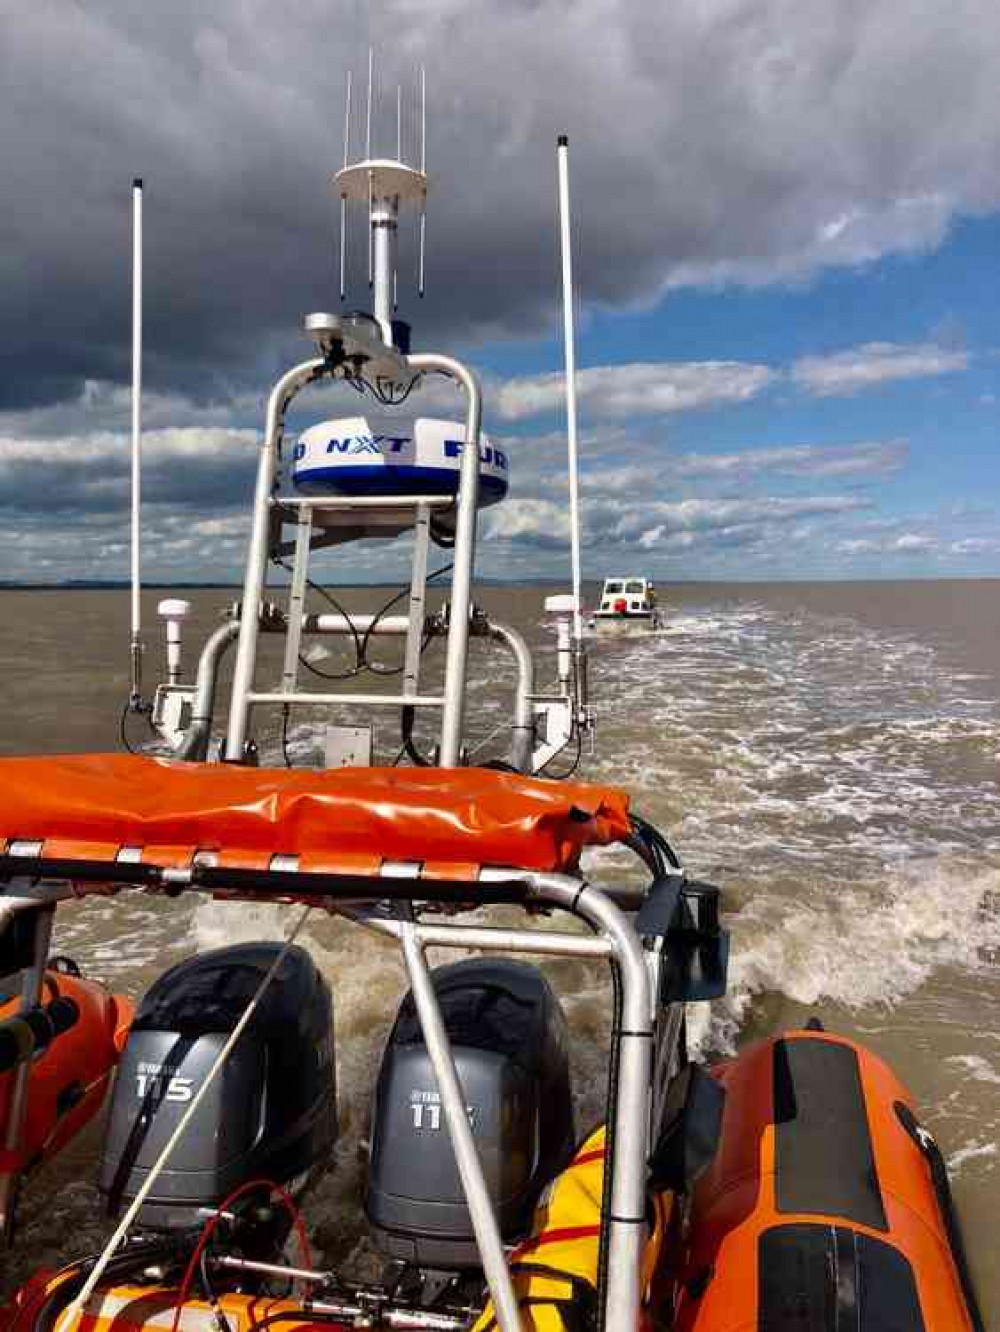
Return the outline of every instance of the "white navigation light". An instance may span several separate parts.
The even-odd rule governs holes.
[[[327,420],[309,428],[300,437],[293,450],[293,480],[297,489],[308,494],[351,496],[408,496],[453,495],[458,491],[466,428],[462,423],[423,417],[410,421],[379,422],[363,416]],[[484,434],[480,437],[479,507],[487,507],[503,499],[508,490],[508,461],[506,452],[493,445]]]

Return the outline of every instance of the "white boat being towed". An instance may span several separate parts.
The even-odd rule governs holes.
[[[630,633],[638,630],[661,627],[661,618],[656,602],[656,595],[653,583],[650,579],[639,577],[615,577],[606,579],[603,586],[598,608],[592,616],[592,625],[601,633]]]

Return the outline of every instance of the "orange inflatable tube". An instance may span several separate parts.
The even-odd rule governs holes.
[[[948,1200],[936,1184],[931,1140],[917,1124],[910,1096],[883,1062],[854,1042],[809,1029],[766,1040],[712,1071],[727,1089],[721,1140],[715,1159],[697,1185],[675,1293],[675,1325],[679,1332],[729,1332],[904,1328],[909,1332],[977,1332],[980,1326]]]
[[[134,755],[90,754],[0,760],[0,840],[43,842],[42,857],[112,862],[123,847],[141,848],[144,864],[187,866],[197,852],[214,852],[221,866],[266,869],[274,855],[296,854],[302,870],[377,875],[383,860],[422,861],[425,874],[474,879],[481,865],[544,871],[573,871],[585,846],[620,841],[630,835],[627,795],[610,788],[570,782],[559,783],[488,769],[360,768],[320,771],[253,768],[227,764],[201,764]]]
[[[133,1006],[125,996],[111,994],[100,984],[66,972],[47,970],[44,977],[42,1007],[56,1000],[70,1000],[72,1005],[62,1005],[71,1012],[75,1005],[75,1020],[31,1058],[26,1107],[20,1141],[16,1149],[0,1150],[0,1173],[19,1176],[60,1151],[101,1108],[133,1017]],[[0,1075],[0,1142],[5,1141],[17,1071],[14,1067]],[[19,998],[9,997],[0,1004],[0,1027],[14,1028],[21,1006]]]

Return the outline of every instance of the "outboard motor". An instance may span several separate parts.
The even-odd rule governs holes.
[[[569,1161],[574,1143],[567,1021],[548,982],[536,968],[514,960],[476,958],[433,970],[432,979],[452,1049],[470,1123],[504,1238],[511,1239],[525,1232],[541,1189]],[[480,1259],[433,1072],[411,994],[402,1003],[385,1051],[377,1084],[366,1209],[378,1246],[388,1255],[423,1267],[453,1270],[479,1266]]]
[[[249,1023],[205,1097],[138,1215],[141,1228],[162,1231],[199,1226],[239,1185],[258,1178],[271,1181],[296,1194],[328,1165],[337,1136],[335,1071],[333,1053],[333,1003],[330,988],[305,949],[290,948]],[[217,949],[178,964],[156,981],[140,1003],[119,1068],[100,1168],[99,1185],[112,1215],[135,1196],[209,1069],[283,945],[261,942]]]

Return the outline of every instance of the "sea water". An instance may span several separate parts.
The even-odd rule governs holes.
[[[598,720],[594,752],[584,746],[578,776],[627,788],[635,808],[668,834],[690,872],[721,884],[733,945],[727,998],[689,1011],[692,1046],[706,1060],[730,1053],[752,1038],[816,1014],[830,1029],[863,1039],[910,1087],[947,1158],[987,1322],[1000,1317],[1000,831],[1000,582],[662,587],[663,629],[591,642],[591,679]],[[4,753],[114,749],[127,683],[127,595],[107,592],[3,593]],[[360,1212],[374,1076],[406,980],[394,947],[342,922],[315,914],[304,939],[334,986],[341,1134],[333,1166],[309,1206],[313,1241],[332,1261],[364,1259],[368,1247]],[[136,996],[168,965],[197,950],[248,938],[279,938],[289,925],[288,909],[130,896],[61,907],[56,944],[90,973]],[[96,1249],[105,1230],[94,1182],[100,1128],[94,1128],[37,1177],[24,1197],[16,1246],[2,1268],[7,1288],[36,1268]],[[550,959],[542,964],[559,989],[573,1028],[578,1127],[584,1131],[600,1114],[610,997],[603,965]],[[470,653],[470,726],[477,761],[506,753],[512,672],[499,646],[475,642]],[[478,598],[489,613],[520,628],[543,656],[542,680],[552,677],[554,642],[541,610],[545,589],[488,588]],[[297,715],[285,740],[294,764],[319,763],[323,724],[317,715]],[[227,594],[199,591],[188,633],[192,646],[214,626]],[[627,873],[629,855],[608,849],[588,856],[588,873],[597,882]],[[376,745],[387,762],[399,753],[398,719],[386,711],[377,720]],[[316,668],[338,670],[352,659],[351,643],[310,653]],[[282,761],[276,719],[262,716],[259,737],[269,761]],[[351,608],[377,606],[389,593],[340,592]],[[132,744],[149,745],[141,724],[129,728]],[[440,652],[429,650],[426,669],[440,672]],[[389,666],[394,649],[379,642],[379,660]],[[146,676],[155,677],[159,650],[149,653]],[[432,733],[424,720],[417,742],[430,745]],[[280,668],[272,647],[264,671]]]

